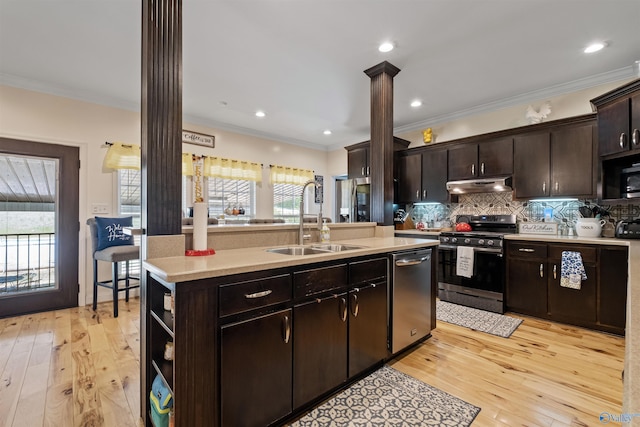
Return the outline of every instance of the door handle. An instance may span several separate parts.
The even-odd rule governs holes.
[[[558,192],[559,190],[559,182],[556,181],[555,186],[555,191]]]
[[[626,133],[622,132],[620,136],[619,141],[620,148],[625,148],[627,143],[627,137]]]
[[[539,272],[541,278],[545,277],[544,276],[544,266],[541,262]]]
[[[524,252],[531,253],[536,251],[534,249],[526,248],[519,248],[521,249],[517,249],[521,252]]]
[[[340,302],[339,306],[340,316],[341,319],[344,323],[347,319],[347,303],[345,298],[343,297],[344,298],[340,298]]]
[[[420,198],[420,190],[416,190],[416,199],[419,200]]]
[[[365,173],[365,168],[363,165],[361,169],[361,174],[362,176],[366,176]]]
[[[480,169],[481,175],[484,175],[485,173],[485,163],[483,162],[482,161]]]
[[[556,279],[557,277],[557,266],[558,265],[554,264],[553,269],[553,278]]]
[[[366,168],[366,176],[369,176],[370,174],[370,168],[368,165]]]
[[[426,199],[427,194],[427,190],[423,190],[423,197],[421,198]]]
[[[283,339],[284,343],[289,343],[291,334],[291,325],[289,316],[285,315],[283,319]]]
[[[351,294],[351,314],[355,317],[357,317],[359,312],[359,305],[357,293],[360,289],[354,289],[355,292]]]
[[[471,175],[475,176],[475,164],[472,164],[471,167]]]
[[[634,146],[638,146],[640,143],[640,130],[636,128],[632,132],[632,145]]]
[[[542,188],[542,192],[545,193],[546,193],[546,182],[547,181],[543,182]]]

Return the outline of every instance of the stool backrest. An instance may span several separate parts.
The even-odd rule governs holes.
[[[96,249],[98,246],[98,229],[97,224],[95,218],[90,218],[88,219],[87,219],[86,223],[89,227],[91,236],[92,246],[92,254],[96,253]]]

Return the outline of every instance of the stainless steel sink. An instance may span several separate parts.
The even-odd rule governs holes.
[[[337,252],[351,250],[364,248],[364,246],[351,245],[337,244],[314,244],[310,246],[315,249],[320,249],[332,252]]]
[[[289,255],[295,255],[299,256],[304,255],[323,254],[351,250],[364,248],[362,247],[364,246],[336,244],[313,244],[309,246],[293,246],[273,248],[266,249],[267,252]]]
[[[308,246],[291,246],[287,247],[274,248],[266,249],[267,252],[289,255],[304,255],[323,254],[330,253],[331,251],[320,249],[315,248]]]

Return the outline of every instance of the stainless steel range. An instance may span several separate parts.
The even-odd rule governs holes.
[[[472,231],[466,232],[444,232],[440,234],[438,280],[438,295],[441,300],[499,313],[504,313],[505,306],[504,301],[505,281],[504,234],[516,233],[516,215],[459,215],[456,219],[457,223],[465,222],[471,225]]]

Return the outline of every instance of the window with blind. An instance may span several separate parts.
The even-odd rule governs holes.
[[[213,177],[209,177],[207,183],[208,191],[207,189],[209,213],[210,217],[216,217],[225,213],[225,208],[243,208],[245,216],[255,216],[256,183],[252,181],[229,179]]]
[[[298,223],[299,219],[299,206],[303,185],[291,184],[277,184],[273,184],[273,196],[274,206],[273,217],[283,219],[288,223]]]

